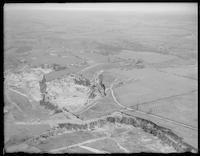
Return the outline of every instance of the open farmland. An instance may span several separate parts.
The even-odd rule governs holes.
[[[197,81],[191,80],[183,77],[179,77],[172,74],[165,73],[157,71],[154,69],[140,69],[139,71],[137,70],[132,70],[132,72],[123,72],[131,75],[129,76],[132,77],[137,77],[138,81],[137,82],[133,82],[118,88],[114,89],[116,93],[117,96],[122,103],[128,106],[133,106],[139,104],[166,98],[177,95],[186,94],[197,90]],[[131,97],[135,100],[133,100],[128,97]]]
[[[197,47],[197,9],[195,4],[177,4],[178,11],[172,11],[168,10],[163,12],[134,11],[127,6],[130,10],[115,10],[111,11],[75,9],[68,8],[62,9],[45,9],[43,5],[36,7],[27,4],[27,8],[16,4],[9,4],[4,7],[4,139],[4,152],[49,153],[138,153],[142,152],[153,153],[167,153],[198,152],[198,71],[197,58],[198,54]],[[129,6],[134,8],[134,3]],[[187,12],[183,11],[186,6]],[[72,8],[76,5],[70,4]],[[86,6],[90,4],[81,4]]]

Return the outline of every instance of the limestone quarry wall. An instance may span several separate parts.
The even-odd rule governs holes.
[[[184,142],[182,138],[178,136],[169,129],[159,126],[152,122],[151,121],[136,117],[132,116],[128,116],[121,113],[117,113],[119,114],[114,114],[103,117],[102,118],[90,121],[86,121],[82,123],[62,123],[58,124],[58,126],[49,131],[48,132],[34,138],[29,139],[27,142],[31,144],[38,144],[45,139],[49,137],[55,136],[59,133],[61,133],[67,131],[88,131],[100,128],[104,126],[106,124],[122,124],[131,125],[131,126],[140,128],[144,131],[153,135],[159,138],[163,143],[168,145],[172,147],[178,152],[197,152],[197,149],[194,148],[188,144]]]

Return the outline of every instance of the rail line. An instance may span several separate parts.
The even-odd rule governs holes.
[[[195,90],[191,90],[191,91],[179,94],[172,95],[170,96],[164,97],[154,100],[141,103],[140,103],[134,106],[137,106],[135,107],[142,105],[150,104],[154,102],[161,101],[167,99],[181,96],[190,94],[196,92],[197,92],[196,88]]]
[[[185,124],[181,122],[180,122],[170,119],[163,117],[153,114],[149,114],[143,111],[134,109],[132,108],[127,107],[121,104],[116,98],[114,94],[113,88],[112,90],[113,84],[110,88],[112,97],[113,97],[115,103],[117,104],[126,110],[138,112],[144,114],[148,116],[152,116],[156,118],[160,118],[159,119],[174,123],[183,127],[190,128],[188,129],[197,130],[198,132],[198,128],[187,124]]]
[[[198,79],[187,76],[174,73],[169,73],[171,72],[163,71],[161,68],[161,70],[157,68],[156,69],[157,71],[170,75],[170,74],[175,76],[188,79],[192,80],[197,81]]]

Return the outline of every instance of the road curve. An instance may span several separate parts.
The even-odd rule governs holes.
[[[183,127],[190,128],[188,129],[197,130],[198,132],[198,128],[190,125],[184,124],[184,123],[173,120],[167,118],[152,114],[149,114],[143,111],[134,109],[132,108],[127,107],[121,104],[116,98],[114,94],[114,92],[112,88],[113,88],[113,84],[110,88],[112,96],[116,104],[117,104],[123,108],[123,109],[137,112],[143,114],[147,115],[148,116],[152,116],[160,119],[163,120],[174,123]]]

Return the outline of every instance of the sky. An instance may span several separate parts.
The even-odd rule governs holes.
[[[13,3],[9,4],[5,4],[4,7],[5,11],[14,10],[34,9],[51,10],[71,10],[80,11],[78,10],[85,11],[132,11],[146,13],[150,12],[153,13],[162,13],[160,12],[169,13],[174,13],[172,12],[181,13],[196,13],[197,15],[197,3],[44,3],[36,4],[38,3],[30,4],[32,3],[24,4],[26,3],[16,4]]]

